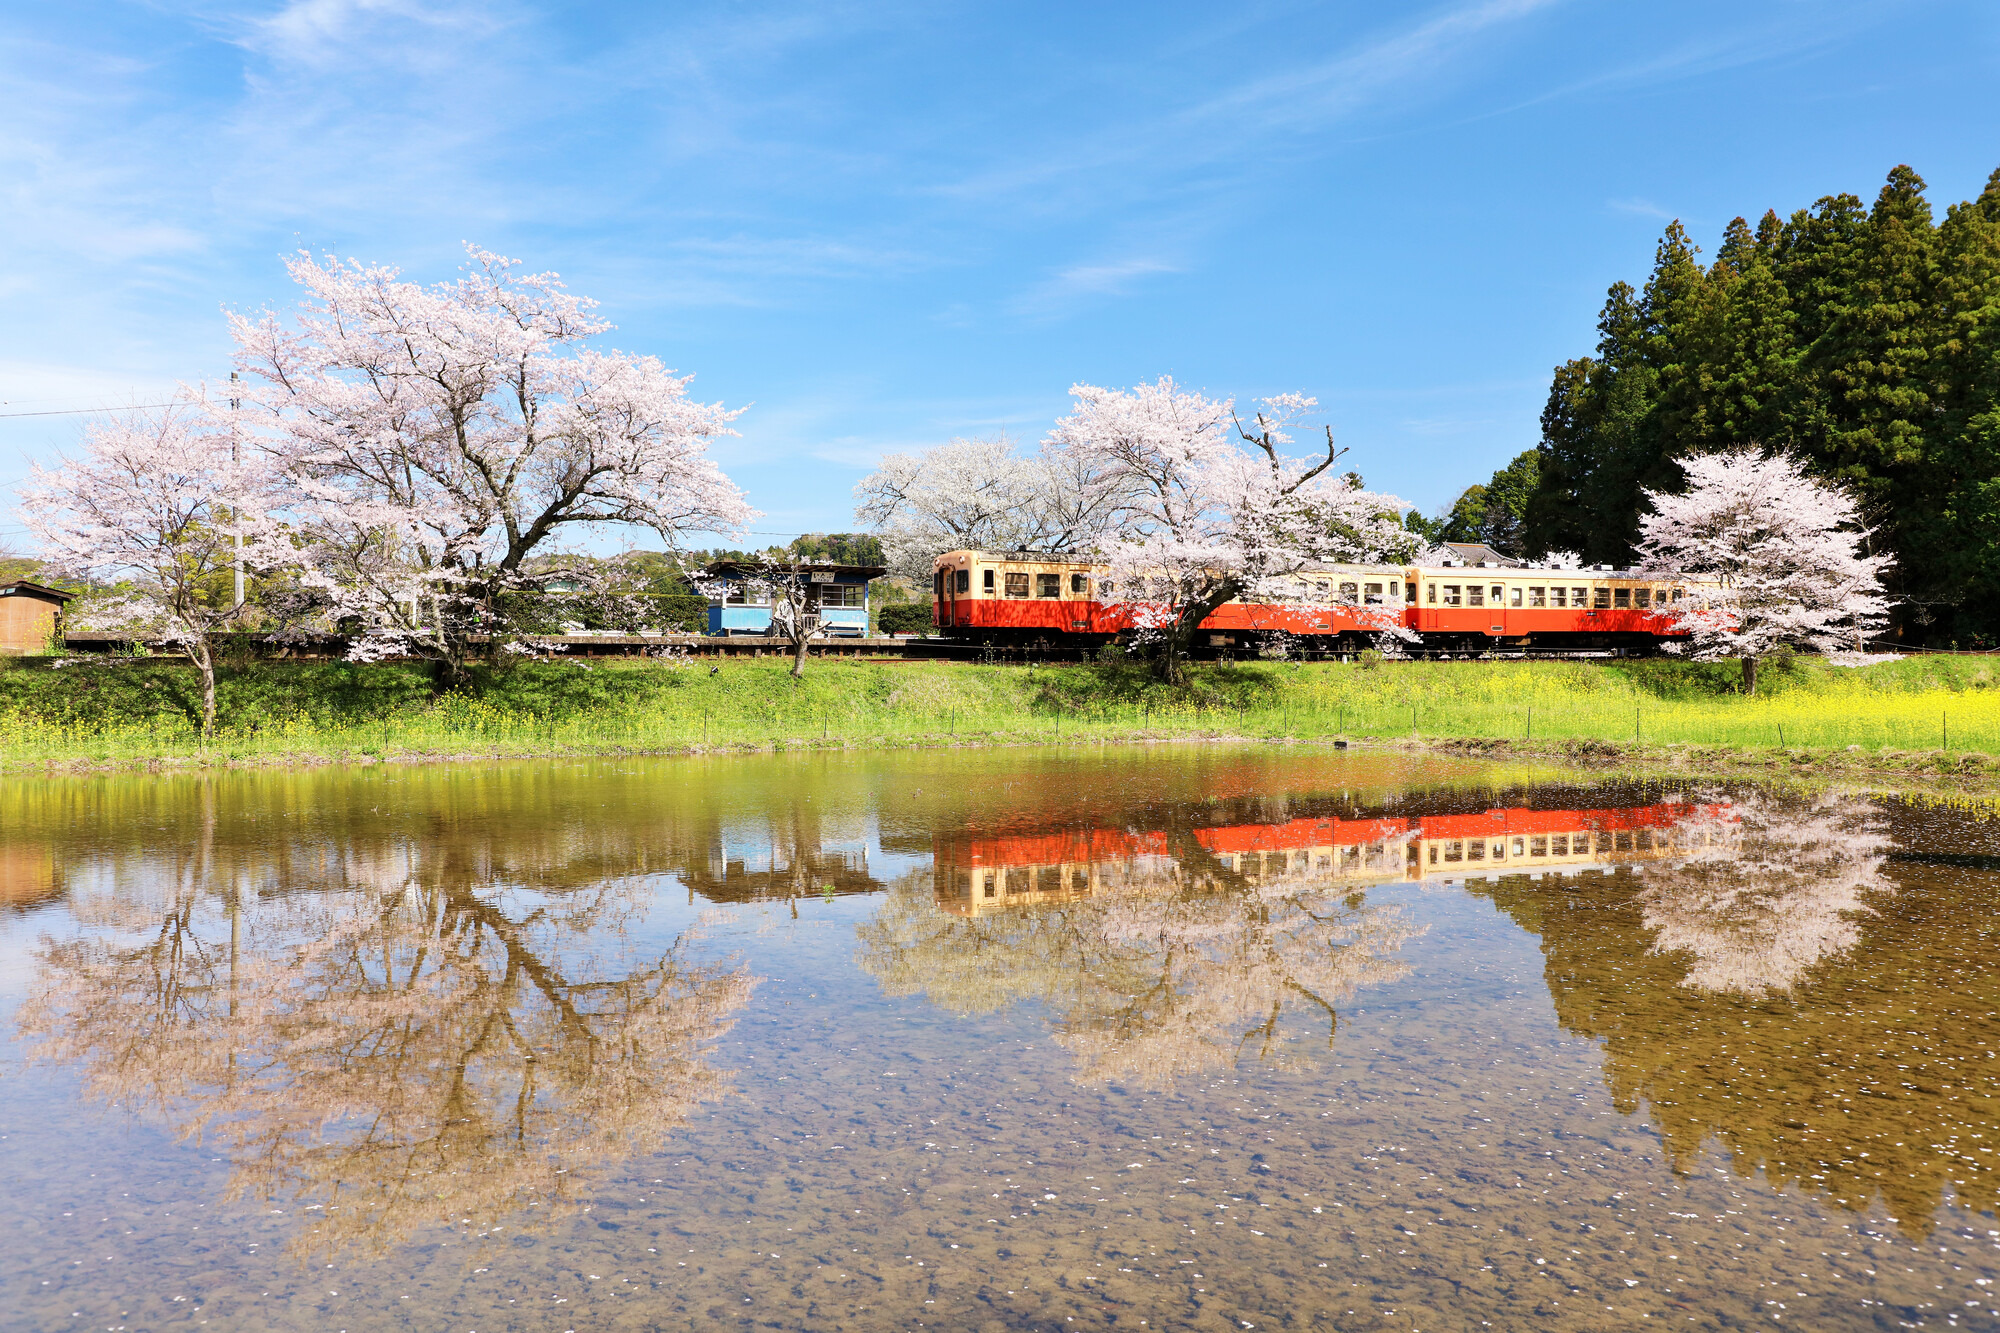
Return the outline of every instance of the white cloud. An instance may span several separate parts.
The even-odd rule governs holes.
[[[1181,272],[1181,266],[1157,258],[1139,256],[1110,262],[1076,265],[1062,270],[1045,281],[1034,286],[1008,303],[1009,313],[1028,318],[1051,318],[1066,314],[1091,299],[1127,295],[1143,278]]]

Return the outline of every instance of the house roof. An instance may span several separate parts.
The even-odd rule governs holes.
[[[1454,553],[1455,557],[1468,565],[1486,564],[1504,568],[1525,568],[1525,562],[1506,555],[1483,543],[1460,543],[1446,542],[1444,547]]]
[[[35,596],[54,600],[60,604],[76,598],[75,594],[23,579],[6,584],[0,584],[0,596],[21,595]]]
[[[831,572],[837,577],[843,576],[852,578],[871,579],[883,576],[887,571],[886,566],[836,564],[828,562],[805,562],[777,561],[773,566],[777,571],[788,572],[794,569],[812,572]],[[760,562],[729,560],[717,560],[705,566],[703,572],[713,576],[746,575],[755,574],[766,568]]]

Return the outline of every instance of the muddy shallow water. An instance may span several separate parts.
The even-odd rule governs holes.
[[[1176,747],[1172,750],[775,757],[13,781],[0,786],[0,1323],[23,1329],[1218,1329],[1987,1328],[2000,1326],[2000,966],[1994,956],[2000,829],[1985,806],[1715,784],[1605,784],[1583,774],[1420,759]]]

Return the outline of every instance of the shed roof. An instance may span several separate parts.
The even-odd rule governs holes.
[[[880,577],[887,573],[886,566],[840,564],[804,561],[795,563],[781,560],[773,563],[772,569],[782,574],[794,570],[816,572],[831,572],[837,577],[869,579]],[[727,577],[733,575],[745,576],[760,574],[766,567],[759,561],[717,560],[704,567],[704,573],[714,576]]]
[[[41,597],[55,601],[60,604],[76,598],[75,594],[23,579],[6,584],[0,584],[0,596],[23,595]]]

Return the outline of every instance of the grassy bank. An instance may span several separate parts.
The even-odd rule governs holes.
[[[994,667],[939,663],[819,662],[797,683],[779,661],[742,660],[675,668],[655,664],[527,663],[440,697],[420,666],[258,663],[224,671],[220,684],[221,733],[207,745],[198,738],[195,676],[185,665],[165,660],[17,661],[0,670],[0,764],[6,767],[611,752],[783,746],[1062,742],[1212,736],[1453,744],[1544,754],[1852,754],[1886,766],[1981,767],[1965,754],[2000,754],[2000,689],[1986,660],[1929,658],[1841,670],[1812,659],[1766,668],[1757,699],[1737,693],[1735,669],[1667,661],[1584,663],[1420,663],[1203,666],[1187,688],[1164,689],[1137,667]]]

